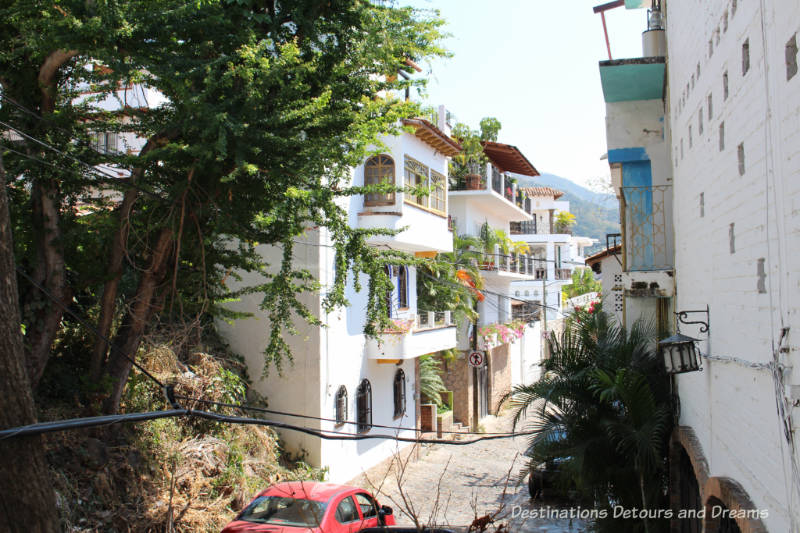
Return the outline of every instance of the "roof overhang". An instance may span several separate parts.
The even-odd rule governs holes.
[[[622,245],[618,244],[610,248],[607,248],[603,250],[585,258],[585,263],[590,266],[602,260],[603,259],[612,255],[619,254],[621,251],[621,246]]]
[[[502,171],[515,173],[527,176],[536,176],[541,175],[532,164],[516,146],[488,141],[481,142],[485,154],[492,162],[496,166]]]
[[[605,102],[610,103],[643,100],[663,99],[665,82],[665,57],[645,57],[641,58],[612,60],[599,62],[601,81]]]
[[[446,156],[451,157],[456,155],[462,151],[461,145],[443,132],[437,127],[427,120],[421,118],[403,119],[403,125],[415,128],[415,136],[438,151]]]

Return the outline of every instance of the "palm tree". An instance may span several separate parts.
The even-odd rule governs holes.
[[[514,427],[523,423],[534,432],[526,452],[530,469],[544,463],[559,462],[561,481],[575,487],[581,494],[601,506],[621,505],[628,508],[652,508],[665,506],[663,493],[666,477],[666,441],[671,428],[669,387],[663,369],[654,352],[654,329],[650,324],[637,323],[628,331],[614,324],[601,312],[580,311],[569,321],[562,335],[549,338],[551,356],[542,363],[542,377],[535,383],[515,387],[510,396],[511,405],[515,408]],[[598,521],[598,528],[618,531],[643,529],[647,533],[661,528],[663,523],[620,521],[611,519]]]

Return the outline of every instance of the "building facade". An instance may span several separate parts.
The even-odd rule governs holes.
[[[386,297],[394,328],[371,340],[363,334],[366,319],[367,285],[358,293],[351,282],[347,288],[348,307],[326,313],[322,305],[326,290],[333,285],[335,270],[332,244],[325,229],[310,230],[296,247],[296,265],[308,269],[321,284],[323,290],[303,295],[303,302],[327,327],[313,327],[300,318],[295,322],[299,333],[288,340],[295,360],[280,373],[273,369],[265,376],[261,375],[269,332],[268,318],[259,310],[260,295],[244,296],[229,308],[254,313],[255,317],[217,325],[234,350],[244,356],[254,380],[253,387],[267,399],[272,410],[308,415],[314,420],[278,416],[279,421],[347,434],[416,437],[419,417],[418,356],[456,347],[456,329],[449,312],[417,308],[417,272],[413,266],[386,265],[395,287]],[[387,228],[400,230],[398,234],[372,236],[368,243],[424,256],[452,250],[453,235],[449,228],[447,213],[448,159],[460,151],[460,146],[438,127],[424,118],[404,121],[414,131],[383,139],[384,149],[353,170],[352,185],[357,186],[387,181],[396,185],[430,186],[431,195],[415,196],[402,192],[353,196],[342,200],[354,228]],[[305,457],[308,464],[329,469],[328,479],[339,482],[350,480],[408,444],[387,439],[334,441],[291,431],[280,432],[288,451]],[[281,250],[262,246],[264,258],[280,258]],[[249,286],[259,281],[251,275],[241,282]]]
[[[623,314],[627,323],[640,316],[655,316],[662,326],[698,338],[703,370],[672,376],[679,403],[677,426],[670,443],[672,507],[707,509],[705,519],[673,520],[672,531],[800,532],[800,475],[796,437],[800,376],[791,369],[796,365],[800,263],[797,251],[800,239],[800,78],[797,74],[797,33],[800,28],[800,5],[795,2],[752,2],[732,0],[681,3],[673,0],[654,4],[645,41],[664,36],[661,47],[645,47],[645,57],[599,63],[607,109],[608,160],[620,202],[623,229],[621,286],[624,296]],[[680,324],[674,313],[690,310],[686,320],[707,324]],[[740,510],[733,517],[715,516],[714,509]],[[604,271],[604,292],[608,289]]]

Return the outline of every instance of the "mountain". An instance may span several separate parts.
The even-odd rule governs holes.
[[[594,192],[567,179],[556,175],[546,173],[536,177],[531,177],[516,175],[519,185],[524,187],[537,186],[547,186],[560,190],[566,193],[559,199],[570,201],[570,212],[576,216],[576,224],[573,228],[573,235],[586,236],[599,240],[598,244],[589,249],[589,254],[605,247],[607,233],[620,233],[618,203],[614,195]]]

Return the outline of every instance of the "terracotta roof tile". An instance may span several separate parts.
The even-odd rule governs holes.
[[[565,194],[564,192],[550,187],[542,186],[536,186],[532,187],[526,187],[521,189],[529,197],[554,197],[552,198],[557,199]]]

